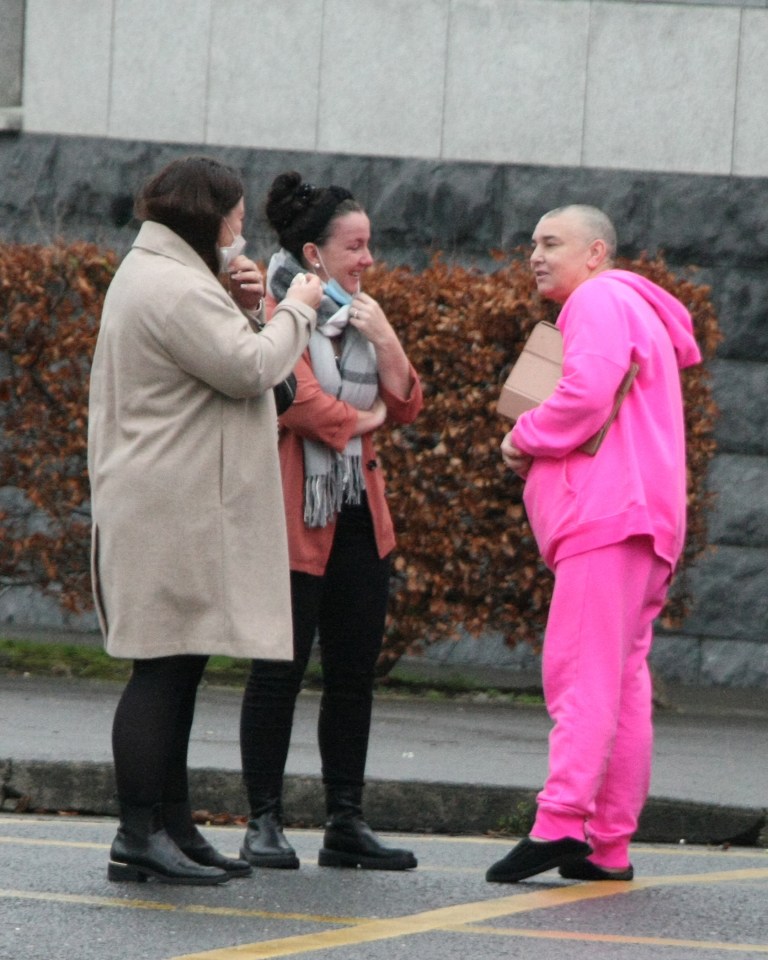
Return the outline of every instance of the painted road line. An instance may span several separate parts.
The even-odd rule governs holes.
[[[749,869],[733,871],[720,871],[709,874],[690,874],[668,877],[647,878],[638,882],[602,882],[588,883],[531,893],[524,893],[498,899],[458,905],[415,914],[362,923],[353,928],[330,930],[174,957],[172,960],[263,960],[267,958],[292,956],[314,951],[332,949],[450,929],[454,931],[467,925],[508,916],[596,899],[624,895],[653,887],[697,883],[721,883],[745,880],[768,879],[768,869]]]
[[[369,923],[369,918],[332,916],[291,912],[276,912],[241,908],[219,907],[202,904],[190,905],[179,905],[147,900],[115,898],[73,894],[6,889],[0,889],[0,899],[15,899],[100,907],[129,908],[141,910],[183,913],[202,915],[296,921],[312,923],[353,926]]]
[[[535,930],[519,928],[501,928],[468,924],[450,928],[451,932],[463,934],[479,934],[485,936],[543,939],[547,940],[614,944],[619,945],[669,947],[753,954],[768,954],[768,944],[740,944],[700,940],[689,940],[655,937],[603,934],[553,930]]]
[[[109,850],[111,844],[99,842],[54,840],[22,837],[18,838],[10,836],[0,836],[0,843],[19,845],[75,848],[86,849],[92,849]]]
[[[609,896],[612,892],[623,893],[628,884],[606,883],[600,887],[596,884],[567,887],[441,908],[416,914],[372,921],[350,928],[325,931],[198,953],[177,956],[171,960],[261,960],[265,958],[292,956],[313,951],[339,948],[438,931],[458,925],[473,923],[530,911]]]

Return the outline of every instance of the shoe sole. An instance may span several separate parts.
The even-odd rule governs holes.
[[[273,855],[261,857],[254,855],[241,847],[240,854],[241,858],[254,868],[280,869],[299,869],[300,865],[300,860],[295,854]]]
[[[205,886],[222,884],[230,880],[232,875],[227,873],[213,877],[196,877],[170,876],[148,868],[114,861],[109,861],[107,874],[108,880],[112,882],[131,882],[146,883],[151,877],[164,884]]]
[[[634,879],[634,871],[632,867],[622,871],[611,872],[590,864],[585,868],[583,863],[579,862],[574,864],[560,866],[559,873],[562,878],[591,882],[600,881],[619,881],[628,882]]]
[[[521,858],[525,856],[524,848],[527,843],[529,849],[528,854],[532,853],[536,845],[525,839],[502,861],[488,869],[485,878],[487,882],[496,883],[515,883],[546,872],[556,868],[565,868],[570,866],[575,862],[582,860],[592,851],[588,844],[566,837],[563,841],[548,842],[550,849],[540,851],[549,853],[548,859],[541,860],[526,867],[505,871],[505,867],[511,866],[508,860],[516,854]],[[555,853],[555,847],[560,849]]]
[[[537,867],[525,870],[517,871],[513,873],[504,875],[486,875],[487,882],[504,883],[515,883],[521,881],[561,866],[563,860],[559,858],[551,862],[548,862]]]
[[[398,871],[404,871],[410,869],[415,869],[418,865],[417,859],[411,855],[410,857],[391,858],[369,857],[324,848],[319,851],[318,866],[342,868],[355,868],[371,870]]]

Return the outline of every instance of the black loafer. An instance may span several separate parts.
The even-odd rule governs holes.
[[[633,865],[623,870],[606,870],[585,859],[581,859],[559,868],[559,873],[563,878],[576,880],[593,881],[631,881],[634,876]]]
[[[486,873],[487,882],[514,883],[557,867],[562,867],[583,859],[592,852],[591,847],[585,842],[569,837],[554,841],[534,841],[527,837],[521,840],[504,858],[491,866]]]

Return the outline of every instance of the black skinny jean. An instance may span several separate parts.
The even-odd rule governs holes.
[[[178,803],[188,799],[187,757],[197,691],[208,657],[201,655],[180,655],[134,661],[132,674],[117,706],[113,722],[112,741],[118,799],[121,806],[152,806],[163,803]]]
[[[318,740],[322,763],[322,780],[330,792],[335,786],[362,790],[370,730],[375,666],[382,645],[389,588],[390,560],[378,556],[369,509],[366,502],[358,506],[345,505],[338,516],[331,555],[323,577],[291,571],[294,656],[293,662],[254,660],[244,694],[241,718],[241,745],[244,779],[253,818],[280,803],[296,699],[302,684],[316,631],[319,639],[323,684],[318,723]]]

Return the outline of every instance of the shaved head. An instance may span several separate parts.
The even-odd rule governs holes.
[[[617,248],[617,236],[613,224],[604,212],[598,208],[590,205],[573,204],[554,209],[543,215],[541,221],[564,215],[574,218],[583,227],[585,240],[590,241],[600,239],[605,243],[607,258],[612,261],[615,257]]]

